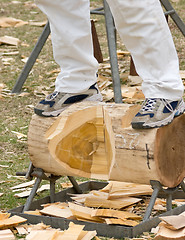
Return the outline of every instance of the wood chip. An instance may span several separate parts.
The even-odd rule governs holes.
[[[12,189],[18,189],[27,187],[32,186],[33,186],[33,185],[35,182],[35,180],[34,180],[20,184],[17,185],[10,188],[10,189],[14,190]]]
[[[56,233],[57,235],[58,230],[51,229],[49,230],[33,230],[26,236],[26,240],[39,240],[43,239],[44,240],[48,240],[55,239]]]
[[[14,235],[10,229],[5,229],[7,230],[0,230],[0,240],[15,240],[15,236]]]
[[[185,227],[185,216],[181,215],[175,215],[171,216],[161,217],[158,218],[168,224],[169,228],[171,228],[173,230],[177,230]]]
[[[53,216],[57,217],[61,217],[69,219],[72,219],[73,217],[73,215],[70,209],[71,208],[66,208],[62,209],[58,207],[56,206],[58,205],[52,205],[47,207],[46,207],[42,210],[40,210],[40,214],[41,213],[45,215]]]
[[[124,208],[139,202],[143,199],[135,198],[121,198],[118,200],[108,200],[100,198],[91,197],[87,197],[84,204],[86,205],[84,206],[91,207],[102,208],[119,209]]]
[[[168,228],[166,228],[166,224],[163,222],[162,221],[159,225],[159,230],[157,234],[154,239],[155,240],[184,240],[185,238],[185,228],[180,229],[175,231]]]
[[[10,227],[17,226],[19,224],[27,221],[28,220],[19,216],[18,216],[15,215],[7,219],[0,220],[0,229],[5,229]]]
[[[35,215],[42,215],[40,212],[40,210],[36,210],[34,211],[24,211],[24,214]]]
[[[21,41],[17,38],[9,36],[2,36],[4,37],[0,37],[0,45],[3,44],[11,45],[15,46],[19,46],[18,45],[20,42]]]
[[[78,225],[71,222],[69,223],[69,227],[66,231],[65,230],[63,235],[62,233],[62,238],[56,238],[56,240],[77,240],[79,239],[79,235],[80,235],[82,231],[85,226],[86,225]]]
[[[126,220],[111,218],[105,218],[106,223],[109,224],[123,225],[130,226],[135,226],[139,224],[138,222],[131,220],[127,220],[126,218]]]
[[[0,17],[0,27],[4,28],[11,27],[18,27],[22,26],[26,24],[27,24],[29,23],[22,20],[10,17]]]
[[[140,220],[143,218],[140,216],[136,215],[136,214],[125,211],[120,211],[112,209],[97,209],[93,210],[91,215],[92,217],[96,216],[101,217],[108,217],[124,219]]]
[[[76,218],[80,218],[87,221],[100,222],[104,222],[101,218],[97,217],[91,217],[92,211],[94,209],[86,207],[78,205],[79,204],[76,204],[69,202],[69,207],[71,211]]]
[[[18,234],[23,235],[28,234],[28,232],[25,227],[21,226],[17,226],[19,227],[16,227],[16,229],[18,233]]]

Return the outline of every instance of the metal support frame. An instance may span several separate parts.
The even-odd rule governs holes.
[[[143,222],[147,221],[150,218],[153,207],[157,198],[159,194],[159,192],[163,192],[165,194],[166,200],[166,205],[167,211],[173,210],[172,209],[172,196],[175,192],[179,190],[179,188],[180,186],[185,193],[185,184],[183,182],[179,185],[177,187],[171,188],[166,188],[168,189],[163,188],[163,187],[160,182],[155,180],[151,180],[150,183],[152,187],[153,191],[152,196],[151,196],[149,204],[146,210],[145,214],[143,218]]]
[[[23,212],[27,211],[31,208],[30,207],[42,180],[49,180],[50,182],[50,202],[53,203],[55,202],[55,186],[56,180],[60,178],[62,176],[56,176],[52,174],[49,175],[51,176],[46,176],[46,175],[43,170],[44,169],[38,168],[34,168],[33,164],[30,162],[29,168],[27,173],[21,173],[21,175],[25,175],[27,179],[32,179],[30,178],[36,177],[36,179],[35,183],[27,200],[23,208]],[[76,193],[83,193],[80,187],[73,176],[68,176],[69,179],[72,184],[74,189],[75,189]],[[17,175],[20,175],[20,173],[17,173]]]

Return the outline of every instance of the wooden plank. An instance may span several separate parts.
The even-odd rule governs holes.
[[[136,214],[125,211],[121,211],[112,209],[95,209],[97,210],[93,210],[91,215],[92,217],[96,216],[101,217],[106,217],[119,218],[124,220],[125,219],[140,220],[143,218],[140,216],[136,215]]]
[[[96,197],[87,197],[84,204],[85,204],[85,206],[89,207],[106,208],[119,209],[127,207],[136,203],[140,202],[143,199],[135,198],[122,198],[118,200],[108,200]]]

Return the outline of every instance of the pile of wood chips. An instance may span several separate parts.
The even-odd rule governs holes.
[[[49,240],[90,240],[95,237],[96,240],[100,239],[95,235],[97,235],[96,231],[83,231],[84,226],[86,225],[78,225],[71,222],[70,221],[69,227],[68,229],[63,231],[56,229],[50,227],[42,223],[40,223],[36,225],[28,225],[26,224],[18,226],[18,224],[23,223],[27,221],[27,219],[18,216],[14,216],[10,217],[11,216],[7,213],[0,213],[0,239],[5,240],[15,240],[18,233],[19,237],[24,235],[26,240],[42,240],[40,239]]]
[[[152,195],[152,190],[151,186],[138,184],[119,182],[110,182],[106,187],[100,190],[93,190],[86,194],[69,194],[73,202],[60,202],[44,204],[42,210],[30,211],[24,212],[28,214],[44,215],[56,217],[62,217],[68,219],[83,221],[87,221],[100,223],[115,224],[130,226],[135,226],[141,222],[142,217],[130,211],[122,210],[137,203],[143,200],[137,196],[145,195]]]

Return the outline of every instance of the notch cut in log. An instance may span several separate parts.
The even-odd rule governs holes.
[[[58,118],[45,118],[34,115],[30,124],[28,136],[28,146],[31,160],[34,166],[41,168],[46,172],[58,175],[66,175],[100,179],[130,182],[145,184],[150,184],[150,180],[156,180],[160,181],[162,185],[169,187],[175,187],[182,181],[185,175],[185,115],[175,118],[173,122],[167,126],[153,129],[133,130],[130,124],[133,117],[138,111],[141,106],[125,104],[111,104],[88,102],[82,102],[73,105],[65,110]]]

